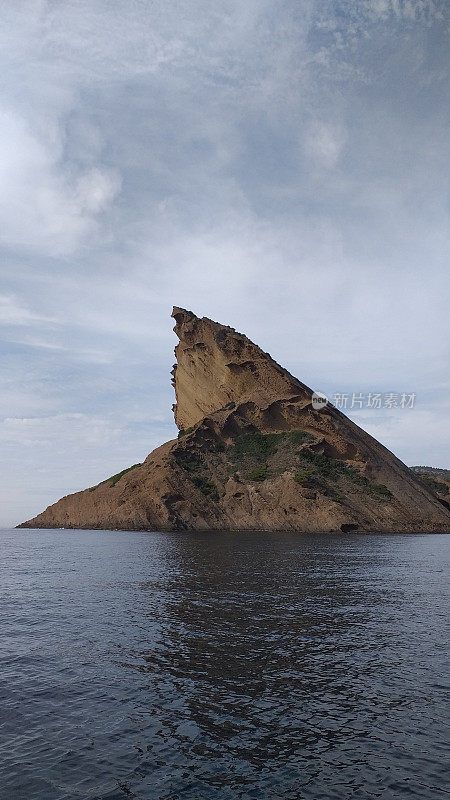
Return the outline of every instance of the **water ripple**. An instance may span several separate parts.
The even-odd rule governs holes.
[[[285,534],[152,534],[87,531],[19,531],[2,531],[0,673],[0,800],[269,800],[404,800],[437,800],[450,797],[446,768],[448,679],[447,675],[449,536],[304,536]]]

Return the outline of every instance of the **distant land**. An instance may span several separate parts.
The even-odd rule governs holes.
[[[450,509],[450,470],[446,469],[423,466],[413,466],[409,468],[419,476],[422,481],[428,486],[441,501],[447,501],[447,504]]]
[[[450,481],[450,470],[448,469],[438,468],[426,466],[411,466],[410,469],[414,472],[418,474],[434,476],[440,478],[444,479],[446,481]]]
[[[177,402],[173,407],[179,437],[155,449],[142,463],[134,465],[84,491],[64,497],[37,516],[17,527],[180,531],[211,530],[262,530],[312,532],[450,532],[450,471],[418,466],[410,468],[332,405],[316,409],[312,401],[313,392],[247,338],[233,329],[175,306],[172,314],[179,343],[175,349],[176,362],[171,373]]]

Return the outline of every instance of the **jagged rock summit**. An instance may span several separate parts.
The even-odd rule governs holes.
[[[422,481],[395,456],[330,404],[317,411],[312,404],[312,390],[298,380],[246,337],[232,329],[175,306],[172,314],[179,343],[175,349],[177,362],[172,371],[176,402],[173,408],[179,437],[157,448],[144,461],[84,491],[66,496],[20,527],[125,529],[130,530],[294,530],[304,532],[368,531],[405,532],[450,532],[450,505],[444,494]]]
[[[221,325],[206,318],[199,319],[191,312],[174,306],[172,315],[176,322],[174,329],[180,341],[175,349],[176,361],[172,373],[177,403],[173,407],[177,427],[184,429],[195,425],[205,417],[232,402],[242,405],[250,402],[261,409],[270,405],[274,400],[301,396],[306,403],[311,401],[311,390],[291,375],[245,336],[226,326]]]

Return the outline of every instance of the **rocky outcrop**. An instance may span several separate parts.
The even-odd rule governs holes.
[[[312,390],[299,381],[247,338],[231,328],[174,307],[175,331],[180,341],[175,350],[177,362],[172,372],[176,398],[174,413],[179,432],[178,438],[156,449],[141,463],[91,488],[63,498],[23,526],[28,527],[100,528],[151,530],[259,529],[313,531],[371,531],[416,532],[450,531],[450,507],[444,496],[409,470],[400,460],[331,405],[317,410],[312,405]]]
[[[177,426],[182,429],[190,428],[205,417],[232,402],[242,404],[248,401],[261,408],[267,406],[275,399],[301,396],[305,403],[311,400],[311,390],[292,376],[245,336],[226,326],[221,325],[205,318],[199,319],[192,312],[175,307],[172,315],[176,322],[174,330],[180,341],[175,349],[176,361],[172,373],[177,403],[173,407]]]

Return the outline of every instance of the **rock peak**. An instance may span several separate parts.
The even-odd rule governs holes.
[[[254,402],[257,406],[267,405],[271,400],[296,396],[302,393],[310,400],[311,390],[291,375],[244,335],[229,326],[223,325],[205,317],[199,318],[192,312],[175,306],[172,315],[176,322],[174,331],[180,340],[174,351],[177,361],[173,368],[172,373],[177,403],[173,407],[176,424],[181,429],[190,428],[206,416],[230,403]]]

